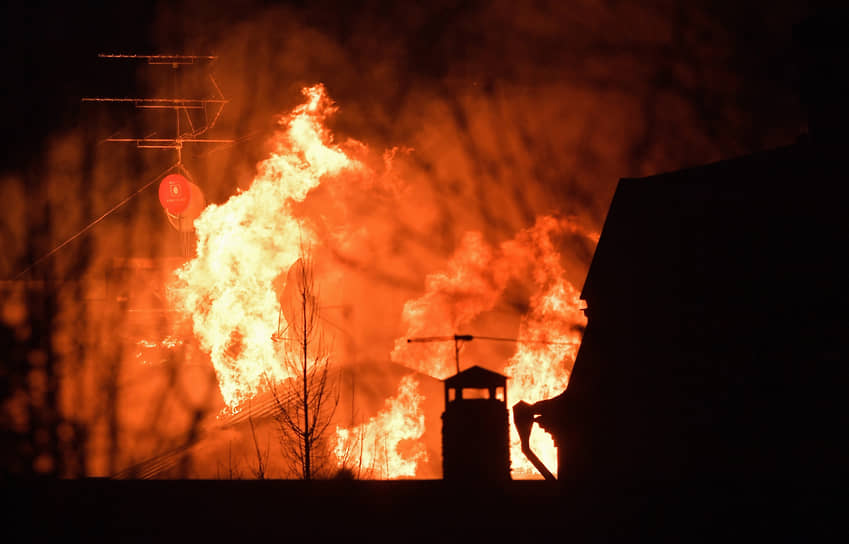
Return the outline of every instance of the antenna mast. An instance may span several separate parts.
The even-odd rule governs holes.
[[[211,71],[207,74],[211,88],[214,92],[215,98],[188,98],[179,96],[176,74],[176,70],[183,66],[204,62],[211,63],[219,57],[208,55],[171,55],[157,54],[149,55],[101,53],[97,57],[107,59],[132,60],[146,60],[149,65],[170,65],[174,71],[174,96],[165,98],[137,97],[133,98],[121,97],[83,97],[82,102],[117,103],[133,104],[138,109],[172,109],[175,113],[175,132],[173,138],[139,137],[111,137],[104,140],[110,142],[133,143],[140,149],[174,149],[177,155],[176,166],[182,163],[181,151],[184,144],[191,143],[219,144],[232,143],[233,139],[216,139],[202,137],[214,127],[229,100],[225,98]],[[190,112],[202,113],[203,123],[196,126]],[[187,125],[185,130],[181,127],[183,119]]]
[[[453,334],[455,335],[449,336],[417,337],[407,339],[407,343],[424,343],[433,342],[454,341],[455,351],[455,361],[457,372],[460,373],[459,356],[459,350],[462,342],[468,342],[476,339],[480,340],[497,341],[521,343],[536,343],[552,345],[567,345],[570,343],[564,342],[558,342],[539,340],[521,340],[517,338],[495,337]]]
[[[175,123],[173,137],[156,137],[156,133],[142,137],[109,137],[105,141],[123,143],[133,143],[140,149],[174,150],[176,154],[176,162],[165,172],[176,170],[183,173],[192,182],[192,177],[182,163],[182,151],[184,144],[222,144],[233,143],[233,139],[218,139],[205,136],[215,126],[229,100],[225,98],[211,71],[207,71],[208,83],[212,97],[183,97],[177,75],[177,70],[183,67],[200,63],[212,64],[219,57],[210,55],[125,54],[109,53],[101,53],[97,56],[104,59],[133,60],[145,61],[150,65],[170,65],[173,72],[172,97],[82,97],[83,102],[131,104],[138,110],[173,110]],[[181,215],[173,216],[166,210],[170,218],[175,217],[177,221],[176,227],[179,232],[184,256],[189,256],[192,234],[191,229],[183,231]]]

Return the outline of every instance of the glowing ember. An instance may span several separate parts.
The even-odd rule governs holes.
[[[177,346],[183,345],[183,340],[174,336],[167,336],[159,341],[145,339],[141,339],[136,342],[136,345],[143,349],[135,353],[135,357],[140,360],[142,364],[150,364],[150,362],[145,355],[145,351],[161,348],[166,349],[172,349]]]
[[[139,340],[136,344],[141,347],[149,349],[160,347],[169,349],[183,344],[182,340],[174,336],[167,336],[159,341],[143,339]]]
[[[339,467],[346,467],[354,472],[357,477],[379,479],[405,477],[412,477],[416,475],[418,464],[427,461],[427,454],[420,439],[425,430],[425,420],[421,406],[424,398],[418,391],[419,383],[411,375],[403,378],[400,384],[396,396],[387,399],[383,410],[363,424],[350,429],[337,428],[335,454]]]
[[[322,124],[324,118],[335,110],[320,84],[303,90],[307,101],[281,120],[282,129],[277,137],[271,157],[258,165],[258,173],[249,189],[232,197],[223,205],[209,205],[195,222],[197,237],[197,256],[177,271],[179,280],[173,291],[178,308],[193,319],[194,332],[202,348],[210,354],[224,401],[232,409],[257,392],[265,376],[278,383],[288,377],[271,337],[277,331],[280,305],[272,283],[298,259],[301,246],[314,242],[314,235],[291,213],[292,203],[304,200],[310,190],[318,186],[322,177],[360,166],[336,146]]]

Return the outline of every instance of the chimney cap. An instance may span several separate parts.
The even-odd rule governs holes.
[[[447,387],[452,388],[484,388],[506,386],[507,377],[479,366],[475,365],[452,376],[444,380]]]

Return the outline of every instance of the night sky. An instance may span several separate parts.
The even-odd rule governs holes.
[[[411,168],[437,190],[483,202],[479,220],[465,226],[448,211],[437,235],[443,254],[452,248],[457,233],[469,228],[491,229],[491,241],[508,237],[554,205],[561,213],[579,217],[592,231],[601,228],[617,178],[655,174],[792,143],[806,127],[806,114],[799,98],[799,57],[793,27],[813,11],[805,3],[771,2],[581,2],[565,6],[553,1],[516,6],[509,2],[431,2],[421,5],[385,2],[223,2],[188,1],[174,4],[147,2],[93,8],[45,1],[3,8],[4,98],[1,105],[6,126],[0,176],[23,183],[10,194],[26,194],[34,212],[25,231],[52,231],[26,242],[30,257],[17,248],[0,269],[6,277],[69,237],[169,163],[170,154],[133,151],[132,145],[102,143],[109,135],[136,136],[161,131],[162,125],[128,107],[81,103],[85,96],[167,96],[172,85],[168,71],[139,63],[98,59],[98,52],[219,54],[213,70],[229,102],[212,137],[236,139],[230,150],[194,145],[183,152],[185,164],[201,178],[207,201],[220,203],[250,184],[255,164],[265,157],[276,117],[298,103],[301,87],[322,81],[341,109],[329,125],[339,139],[353,138],[375,149],[416,149]],[[160,225],[156,201],[135,199],[106,229],[122,229],[140,216]],[[46,202],[78,201],[87,189],[89,202],[67,218],[47,226],[32,218],[55,216],[38,208]],[[101,187],[86,170],[106,156],[116,164],[112,181]],[[487,136],[515,138],[525,153],[514,156],[507,149],[487,149]],[[20,220],[8,217],[3,238],[22,238]],[[591,253],[585,249],[571,281],[579,285]],[[59,180],[58,170],[76,169],[79,185]],[[70,146],[79,157],[73,165],[56,166]],[[165,228],[159,236],[176,248],[176,236]],[[523,187],[537,184],[546,195],[536,198]],[[159,254],[160,249],[135,249],[135,255]],[[509,201],[512,218],[503,218],[504,200]],[[210,93],[197,87],[187,94]]]
[[[49,134],[84,124],[79,97],[106,93],[129,94],[138,89],[129,68],[106,64],[95,57],[98,52],[182,52],[227,36],[228,26],[251,20],[267,9],[285,9],[287,21],[316,30],[344,50],[363,68],[387,62],[399,87],[388,98],[396,101],[417,85],[449,85],[458,78],[467,78],[482,86],[504,81],[537,83],[574,69],[569,53],[589,41],[601,48],[622,47],[620,38],[630,25],[604,26],[629,14],[628,2],[582,2],[567,10],[542,2],[523,9],[535,22],[548,27],[537,33],[517,19],[515,28],[509,28],[510,18],[493,20],[487,15],[505,7],[500,2],[468,2],[457,8],[453,2],[429,2],[425,8],[387,2],[318,2],[272,3],[254,2],[218,3],[212,8],[206,2],[107,4],[98,7],[58,2],[31,2],[3,6],[3,117],[5,124],[2,172],[22,171],[39,161]],[[777,143],[803,121],[796,98],[798,73],[793,50],[792,26],[810,12],[807,3],[705,1],[679,6],[677,2],[629,3],[645,5],[645,10],[673,21],[674,30],[686,36],[693,49],[676,53],[720,58],[741,81],[734,91],[740,108],[760,130],[739,146],[741,150]],[[583,18],[586,5],[599,6],[601,24]],[[719,138],[734,139],[720,124],[715,129]],[[714,25],[712,31],[697,23],[703,17]],[[535,69],[522,69],[522,60]],[[365,88],[374,83],[365,77]],[[719,28],[724,35],[710,34]]]

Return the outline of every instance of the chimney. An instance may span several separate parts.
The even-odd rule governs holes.
[[[443,463],[443,476],[444,480],[486,483],[510,481],[509,433],[506,391],[506,377],[478,366],[474,366],[445,380],[445,410],[442,415]]]

